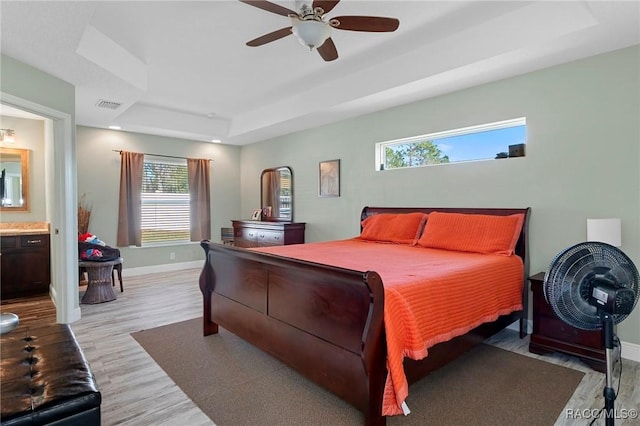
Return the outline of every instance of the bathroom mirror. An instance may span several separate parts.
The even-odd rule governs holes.
[[[4,148],[0,148],[0,198],[1,200],[0,211],[11,212],[29,212],[29,150],[24,149]]]
[[[273,221],[293,221],[293,178],[291,169],[288,167],[276,167],[278,168],[265,169],[261,175],[261,198],[262,220]]]

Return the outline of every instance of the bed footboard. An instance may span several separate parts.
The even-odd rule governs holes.
[[[349,270],[266,254],[203,241],[201,244],[206,254],[206,261],[199,282],[203,298],[203,335],[215,334],[221,326],[263,350],[348,402],[364,413],[368,424],[385,424],[381,414],[382,398],[386,373],[386,354],[383,321],[384,293],[381,279],[377,273]]]
[[[387,419],[381,415],[383,394],[386,377],[386,342],[384,328],[384,291],[380,277],[376,272],[351,270],[202,241],[202,246],[207,256],[199,282],[203,298],[203,334],[216,334],[221,326],[273,356],[351,404],[363,413],[367,425],[384,425]],[[412,383],[453,360],[509,324],[520,319],[520,336],[524,337],[528,303],[526,282],[528,275],[527,226],[530,209],[456,208],[426,208],[364,207],[360,220],[375,214],[443,211],[499,215],[524,214],[526,218],[514,252],[523,259],[522,309],[481,325],[467,333],[429,348],[429,356],[419,362],[405,358],[404,367],[408,382]]]

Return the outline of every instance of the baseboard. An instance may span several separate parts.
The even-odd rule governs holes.
[[[50,284],[49,289],[49,295],[53,304],[56,308],[56,321],[63,323],[71,323],[76,321],[81,318],[81,308],[79,307],[72,308],[69,312],[68,310],[66,317],[61,311],[60,306],[57,302],[57,291],[53,284]]]
[[[629,342],[621,341],[622,354],[622,358],[630,360],[637,362],[640,362],[640,344],[631,343]]]
[[[177,271],[181,270],[197,268],[202,268],[204,263],[203,259],[195,261],[176,263],[139,267],[129,268],[123,267],[122,273],[123,277],[129,277],[148,274],[153,273]]]
[[[72,309],[69,318],[67,318],[67,322],[70,323],[74,322],[80,319],[82,315],[80,306]]]
[[[57,302],[57,292],[53,284],[50,284],[49,287],[49,293],[50,297],[55,305],[57,305],[56,300]]]
[[[637,362],[640,362],[640,344],[631,343],[629,342],[621,341],[622,354],[622,358]],[[515,321],[506,328],[519,332],[519,321]],[[527,320],[527,333],[530,334],[532,333],[532,320]]]

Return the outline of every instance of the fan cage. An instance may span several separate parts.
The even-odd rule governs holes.
[[[552,261],[544,279],[544,293],[547,301],[557,316],[571,326],[585,330],[596,330],[602,328],[602,322],[597,308],[589,303],[588,299],[590,287],[590,283],[594,278],[601,277],[613,282],[616,287],[632,289],[635,294],[633,306],[637,305],[639,274],[635,266],[628,256],[616,247],[602,242],[583,242],[567,248],[558,254]],[[614,324],[618,324],[626,318],[628,314],[622,315],[612,315]]]

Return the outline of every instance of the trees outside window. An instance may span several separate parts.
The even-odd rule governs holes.
[[[435,164],[449,163],[449,157],[442,152],[431,140],[421,142],[400,144],[385,147],[386,161],[387,168],[394,168],[411,167]]]
[[[471,161],[508,158],[512,156],[524,157],[524,146],[526,142],[526,117],[479,125],[401,139],[376,143],[376,170],[383,170],[418,167]]]
[[[145,159],[143,171],[141,219],[142,244],[183,241],[190,241],[190,200],[186,160],[179,163],[156,161],[149,161]]]

